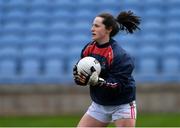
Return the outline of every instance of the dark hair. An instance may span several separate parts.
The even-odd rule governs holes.
[[[139,29],[139,30],[141,29],[137,26],[140,24],[140,17],[134,15],[132,11],[124,11],[120,13],[119,14],[117,17],[118,18],[114,18],[111,14],[107,13],[102,13],[97,16],[100,17],[104,18],[103,23],[106,27],[106,29],[108,29],[112,28],[112,32],[110,33],[110,37],[112,37],[116,35],[119,31],[127,31],[125,32],[130,33],[132,34],[135,30]]]

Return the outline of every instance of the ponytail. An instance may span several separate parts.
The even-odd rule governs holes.
[[[130,11],[126,12],[124,11],[122,12],[118,15],[116,19],[119,24],[119,29],[123,31],[125,30],[127,33],[131,33],[132,34],[135,30],[139,29],[139,30],[141,29],[137,26],[140,24],[140,17],[133,15],[133,12]]]

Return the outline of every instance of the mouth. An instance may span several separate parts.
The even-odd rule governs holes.
[[[93,33],[92,32],[92,36],[95,36],[97,34]]]

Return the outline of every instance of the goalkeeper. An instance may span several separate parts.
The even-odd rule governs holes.
[[[117,43],[113,38],[119,31],[125,31],[130,34],[134,33],[135,30],[139,29],[138,25],[140,24],[140,17],[136,16],[130,11],[124,11],[118,14],[117,19],[108,13],[102,13],[96,16],[92,24],[91,33],[92,31],[92,41],[86,45],[83,49],[81,53],[81,58],[88,56],[91,56],[95,58],[100,62],[101,66],[101,72],[99,76],[94,69],[91,76],[78,72],[75,64],[73,71],[74,79],[77,85],[83,86],[90,85],[90,95],[92,99],[92,103],[80,121],[77,127],[103,127],[108,126],[109,123],[112,122],[118,127],[135,127],[136,119],[136,107],[135,96],[136,92],[135,81],[132,74],[134,67],[134,61],[132,57]]]

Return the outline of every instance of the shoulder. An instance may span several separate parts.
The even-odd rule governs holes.
[[[122,62],[129,60],[133,60],[133,58],[126,50],[121,47],[117,41],[113,40],[112,39],[112,44],[111,45],[113,50],[114,58],[117,62],[117,60],[120,61],[124,61]]]
[[[94,41],[90,41],[92,42],[87,43],[83,48],[81,52],[81,58],[85,57],[84,56],[84,52],[87,51],[89,50],[87,49],[90,49],[93,45],[94,47],[95,42]]]
[[[111,46],[113,50],[114,55],[115,57],[120,56],[118,57],[125,55],[123,54],[127,54],[127,52],[121,47],[117,41],[112,39],[111,42]]]
[[[90,46],[94,45],[95,43],[96,42],[92,41],[88,43],[84,46],[83,50]]]

